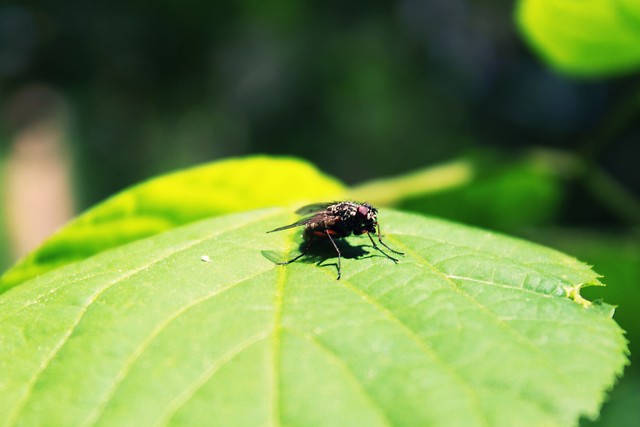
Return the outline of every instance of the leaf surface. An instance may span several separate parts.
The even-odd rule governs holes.
[[[341,242],[343,279],[336,281],[335,259],[330,247],[318,246],[308,256],[288,266],[276,266],[262,252],[272,252],[285,259],[297,253],[300,229],[270,234],[264,232],[295,219],[291,212],[275,209],[223,216],[179,228],[111,250],[33,279],[0,295],[0,419],[6,425],[88,426],[229,425],[239,426],[380,425],[482,426],[491,425],[576,425],[579,416],[596,417],[604,395],[626,363],[624,334],[611,318],[613,309],[605,304],[586,307],[566,297],[566,289],[599,284],[597,273],[573,258],[531,243],[434,219],[386,210],[379,212],[387,244],[406,253],[397,265],[374,250],[366,238],[352,237]]]

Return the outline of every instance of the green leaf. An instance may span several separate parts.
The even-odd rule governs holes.
[[[38,275],[67,264],[84,259],[105,250],[156,234],[181,225],[212,216],[264,207],[280,206],[302,201],[319,201],[339,199],[345,188],[336,180],[321,173],[309,163],[293,158],[284,157],[254,156],[215,162],[155,178],[126,190],[91,209],[68,224],[50,238],[39,248],[6,272],[0,280],[0,292]]]
[[[521,30],[528,41],[548,64],[557,69],[566,73],[581,76],[596,76],[618,74],[637,70],[640,65],[640,2],[632,0],[521,0],[517,12],[517,19]]]
[[[515,425],[575,425],[580,416],[595,417],[603,399],[626,363],[624,334],[611,318],[614,309],[605,304],[579,304],[567,297],[568,291],[599,284],[597,273],[569,256],[534,244],[438,220],[386,210],[379,213],[387,244],[406,253],[396,265],[373,249],[365,237],[353,237],[341,242],[343,279],[336,281],[335,257],[329,247],[317,247],[313,254],[287,266],[277,266],[261,252],[279,253],[284,260],[298,252],[300,228],[271,234],[265,232],[295,219],[289,211],[271,209],[224,216],[186,226],[109,251],[40,276],[0,295],[0,419],[8,425],[82,426],[87,425],[302,425],[423,425],[438,426]]]

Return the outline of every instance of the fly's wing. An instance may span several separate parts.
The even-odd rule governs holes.
[[[267,233],[275,232],[284,230],[301,226],[306,225],[310,218],[311,217],[307,217],[297,221],[291,224],[287,225],[268,231]]]
[[[318,213],[325,210],[328,207],[336,203],[337,202],[326,202],[322,203],[319,203],[307,205],[302,207],[297,210],[296,211],[297,214],[302,215],[306,215]]]

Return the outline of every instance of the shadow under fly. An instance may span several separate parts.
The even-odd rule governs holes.
[[[304,225],[303,237],[304,241],[300,246],[300,254],[290,260],[282,262],[275,262],[279,265],[286,265],[296,261],[309,253],[310,250],[320,242],[327,242],[331,244],[338,258],[337,265],[338,274],[337,279],[341,278],[341,258],[344,256],[341,251],[342,242],[337,240],[353,234],[358,235],[367,234],[373,247],[396,264],[399,260],[393,257],[380,248],[371,237],[371,233],[377,234],[377,241],[385,248],[395,254],[404,255],[404,254],[391,248],[382,241],[379,225],[377,219],[377,209],[367,203],[345,202],[335,202],[305,206],[295,212],[302,215],[308,214],[312,215],[293,223],[270,231],[267,233],[285,230]],[[356,248],[347,244],[351,248]]]

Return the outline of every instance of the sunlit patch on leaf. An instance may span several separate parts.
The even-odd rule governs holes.
[[[0,292],[38,275],[118,246],[163,232],[175,227],[205,218],[263,207],[282,206],[296,203],[340,198],[345,188],[335,179],[323,174],[310,164],[301,160],[287,157],[254,156],[220,161],[161,176],[135,186],[116,195],[86,212],[68,224],[50,238],[40,247],[5,273],[0,280]]]

